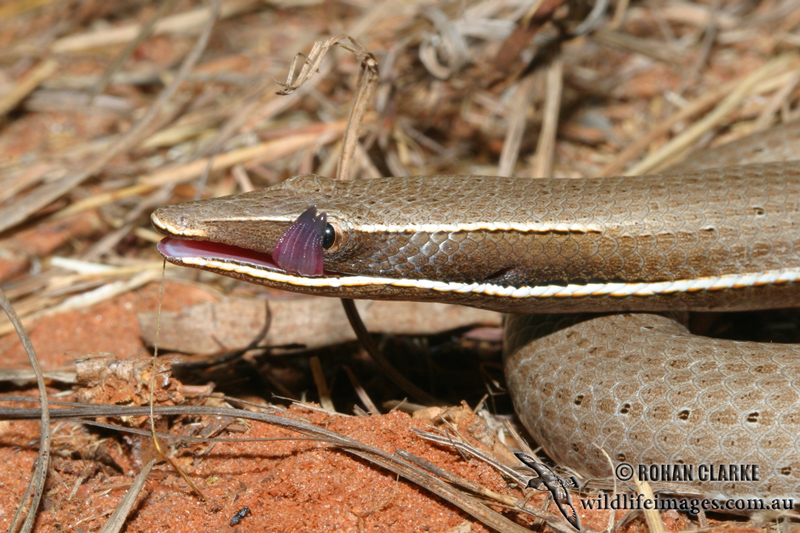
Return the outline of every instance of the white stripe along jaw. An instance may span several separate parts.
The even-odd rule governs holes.
[[[483,283],[446,282],[422,279],[398,279],[385,277],[326,275],[315,277],[308,277],[277,270],[274,266],[244,262],[230,258],[222,259],[182,253],[178,255],[160,248],[161,252],[173,262],[183,265],[239,274],[255,280],[264,280],[301,287],[329,288],[369,286],[389,286],[432,290],[441,292],[468,293],[517,299],[528,298],[572,298],[609,295],[613,297],[644,296],[744,288],[800,281],[800,269],[777,270],[754,273],[735,274],[693,279],[657,282],[568,284],[514,287]]]

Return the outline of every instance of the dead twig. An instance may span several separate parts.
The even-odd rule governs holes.
[[[363,121],[371,98],[379,81],[379,74],[378,63],[371,54],[363,50],[357,42],[351,39],[357,45],[357,49],[352,51],[360,58],[361,68],[357,84],[356,95],[348,119],[348,123],[343,140],[341,156],[336,176],[338,179],[345,180],[351,179],[352,172],[351,168],[357,145],[359,129]]]
[[[437,399],[419,388],[408,380],[391,365],[384,357],[372,340],[358,313],[353,300],[347,299],[340,299],[343,305],[348,319],[359,340],[362,344],[367,352],[390,380],[407,393],[421,403],[429,405],[435,405],[440,403]]]
[[[277,82],[283,89],[277,93],[283,95],[290,95],[310,79],[317,72],[324,58],[333,46],[337,45],[353,53],[360,63],[360,69],[355,98],[348,117],[336,178],[345,180],[350,179],[352,162],[358,137],[358,130],[364,118],[370,100],[379,80],[379,71],[378,64],[373,55],[366,51],[356,39],[346,35],[340,35],[324,41],[316,41],[307,57],[300,54],[296,55],[291,64],[286,82]],[[305,60],[299,73],[295,77],[295,73],[300,58]],[[343,40],[348,40],[353,47],[343,44]]]

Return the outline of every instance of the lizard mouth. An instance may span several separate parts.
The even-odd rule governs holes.
[[[240,263],[246,263],[261,268],[278,271],[284,271],[273,260],[270,254],[255,251],[235,246],[207,241],[193,240],[166,237],[157,244],[157,250],[166,260],[174,264],[185,265],[187,259],[203,258],[202,259]]]
[[[169,262],[179,266],[199,268],[204,268],[199,263],[208,264],[217,264],[226,263],[230,265],[238,265],[257,270],[296,276],[300,278],[329,277],[340,278],[348,275],[324,269],[319,275],[311,275],[290,271],[277,264],[271,254],[231,245],[208,241],[184,239],[173,237],[166,237],[156,244],[157,251]],[[215,269],[205,268],[204,269],[225,274]]]
[[[178,265],[197,264],[197,260],[242,264],[259,269],[295,274],[301,277],[317,277],[325,275],[323,253],[325,235],[328,228],[326,212],[317,213],[316,206],[310,206],[285,230],[270,253],[261,252],[232,245],[197,239],[185,239],[170,237],[163,239],[157,246],[158,251],[170,262]],[[154,225],[160,230],[169,231],[153,214]]]

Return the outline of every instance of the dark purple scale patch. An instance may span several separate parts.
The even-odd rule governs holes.
[[[327,223],[327,216],[325,212],[317,213],[316,206],[311,206],[297,218],[281,236],[273,250],[272,257],[275,263],[284,271],[309,276],[323,275],[323,239]]]

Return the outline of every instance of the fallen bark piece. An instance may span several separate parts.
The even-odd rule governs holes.
[[[340,302],[334,299],[308,297],[285,300],[232,299],[217,303],[209,302],[196,305],[177,312],[162,312],[160,349],[197,354],[212,354],[224,351],[243,349],[254,345],[269,346],[301,345],[311,349],[355,340],[355,335],[350,327]],[[376,333],[429,335],[472,325],[500,326],[500,314],[488,311],[445,304],[404,302],[358,301],[357,306],[369,331]],[[152,346],[156,329],[156,313],[137,314],[145,343]]]

